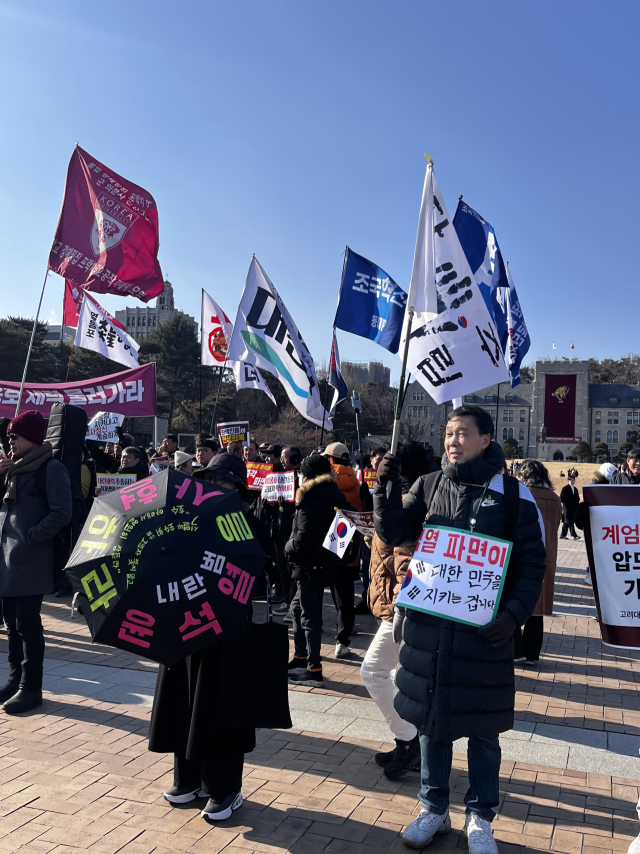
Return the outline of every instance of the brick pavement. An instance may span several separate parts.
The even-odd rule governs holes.
[[[193,805],[171,808],[161,796],[171,780],[171,758],[149,753],[145,747],[150,708],[81,697],[71,702],[53,693],[39,711],[15,719],[0,714],[0,853],[17,851],[65,854],[82,851],[135,854],[175,852],[246,854],[250,852],[309,854],[373,854],[406,851],[399,834],[417,813],[417,774],[395,784],[385,779],[372,757],[383,743],[300,731],[260,731],[258,748],[247,759],[243,808],[217,827],[206,825]],[[544,660],[539,670],[518,670],[518,717],[523,720],[631,734],[640,734],[636,684],[640,670],[639,654],[606,649],[600,642],[596,623],[587,616],[572,615],[571,605],[589,598],[577,573],[584,563],[579,544],[571,544],[559,574],[559,614],[548,621]],[[494,827],[501,852],[559,852],[589,854],[624,852],[639,826],[635,811],[640,781],[504,760],[501,770],[501,806]],[[46,604],[47,657],[135,670],[154,670],[153,664],[113,650],[91,645],[83,622],[68,623],[61,603]],[[358,675],[359,661],[375,628],[366,617],[355,640],[353,661],[326,660],[327,683],[323,692],[342,696],[365,696]],[[460,834],[464,819],[462,800],[467,785],[465,757],[455,755],[452,779],[452,833],[436,839],[428,851],[467,847]],[[331,654],[330,636],[327,632],[324,653]],[[333,618],[328,608],[326,629]]]

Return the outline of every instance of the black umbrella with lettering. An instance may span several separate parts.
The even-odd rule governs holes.
[[[238,493],[169,469],[96,499],[65,570],[81,605],[94,641],[140,654],[167,666],[246,626],[247,610],[255,580],[262,573],[267,557],[251,529]]]

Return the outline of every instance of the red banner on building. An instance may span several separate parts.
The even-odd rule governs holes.
[[[576,387],[577,374],[564,375],[554,374],[546,374],[544,425],[547,430],[547,442],[565,439],[575,442]]]
[[[163,291],[163,277],[157,257],[159,244],[157,207],[154,199],[146,190],[132,183],[106,167],[77,145],[69,165],[62,208],[48,264],[49,268],[78,287],[85,287],[94,292],[134,296],[146,303]]]
[[[104,411],[118,413],[128,417],[156,416],[156,386],[155,363],[151,362],[139,367],[108,376],[71,383],[50,384],[27,383],[23,390],[20,411],[36,410],[48,419],[53,403],[67,403],[86,409],[89,420],[98,413]],[[20,383],[0,381],[0,416],[14,417],[19,396]]]

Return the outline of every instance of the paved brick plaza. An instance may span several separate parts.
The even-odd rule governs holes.
[[[161,796],[173,777],[171,758],[149,753],[145,744],[156,665],[115,650],[91,645],[84,620],[68,620],[68,605],[52,599],[45,604],[47,645],[45,703],[38,712],[21,717],[0,716],[0,853],[17,851],[61,854],[84,851],[128,854],[290,852],[297,854],[373,854],[406,851],[399,834],[417,813],[418,774],[398,784],[385,780],[372,756],[389,738],[388,729],[360,683],[359,664],[375,626],[373,618],[359,618],[353,660],[338,663],[331,657],[333,611],[327,605],[325,690],[291,691],[294,731],[260,731],[258,749],[247,758],[243,808],[218,827],[207,825],[192,804],[172,809]],[[543,851],[590,854],[624,851],[639,829],[635,810],[640,782],[640,709],[637,686],[640,675],[640,655],[620,654],[601,645],[590,590],[583,580],[585,561],[582,543],[562,543],[556,589],[557,616],[548,621],[543,663],[539,669],[518,669],[517,726],[503,738],[502,803],[494,826],[501,852]],[[460,834],[464,819],[462,800],[466,787],[465,756],[454,755],[452,833],[435,839],[428,852],[467,847]],[[3,654],[0,676],[7,675]]]

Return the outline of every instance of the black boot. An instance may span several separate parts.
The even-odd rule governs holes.
[[[14,682],[8,681],[0,690],[0,704],[8,700],[17,694],[19,690],[19,682]]]
[[[397,780],[401,778],[409,771],[420,771],[421,757],[419,739],[418,734],[410,741],[397,741],[396,756],[393,761],[386,765],[384,770],[384,774],[388,779]]]
[[[374,757],[376,763],[382,767],[386,767],[395,761],[402,751],[404,747],[413,743],[412,741],[403,741],[395,738],[396,746],[393,750],[389,751],[376,753]]]
[[[42,704],[42,690],[30,691],[24,688],[20,687],[17,693],[3,704],[3,710],[8,714],[18,714],[26,712]]]

